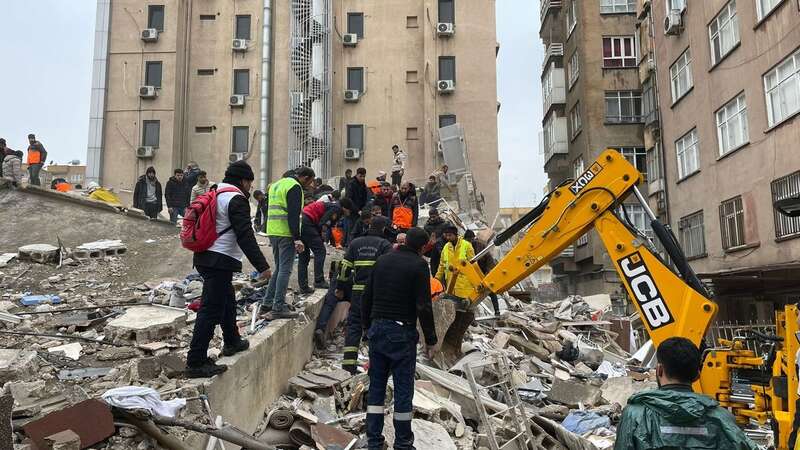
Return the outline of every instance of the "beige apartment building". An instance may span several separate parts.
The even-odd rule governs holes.
[[[545,57],[541,75],[544,104],[543,131],[539,142],[551,190],[566,180],[577,178],[605,148],[617,148],[643,173],[647,172],[643,136],[642,90],[638,74],[638,60],[636,40],[636,4],[630,1],[610,0],[590,1],[568,0],[564,1],[542,0],[540,36],[545,46]],[[625,295],[607,252],[595,231],[591,231],[553,261],[554,281],[559,283],[563,294],[589,295],[609,292],[618,300]],[[649,225],[642,205],[626,202],[627,214],[639,229],[648,232]]]
[[[647,56],[642,63],[647,95],[646,105],[656,105],[648,111],[647,140],[650,153],[652,203],[670,223],[695,271],[708,283],[720,308],[721,318],[771,320],[775,307],[800,300],[800,238],[800,219],[781,215],[772,205],[776,201],[800,195],[800,127],[796,119],[800,110],[800,5],[795,0],[705,0],[701,2],[669,1],[639,1],[640,41]]]
[[[439,148],[439,127],[458,123],[463,127],[470,172],[484,197],[487,216],[493,217],[499,203],[497,136],[496,56],[499,46],[495,37],[495,0],[383,0],[377,3],[352,0],[99,0],[89,138],[87,178],[115,187],[125,195],[148,166],[154,166],[163,181],[177,168],[195,160],[215,181],[220,179],[229,161],[244,159],[255,169],[258,188],[298,165],[311,165],[324,179],[340,175],[348,168],[366,167],[370,178],[380,170],[390,171],[393,144],[399,145],[408,155],[405,178],[423,185],[426,177],[445,162]]]

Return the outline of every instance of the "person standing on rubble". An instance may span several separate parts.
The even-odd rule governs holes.
[[[366,174],[366,168],[361,167],[356,170],[356,174],[350,182],[346,191],[346,198],[349,198],[354,204],[357,211],[362,211],[367,204],[370,198],[369,191],[365,182]]]
[[[174,174],[167,182],[164,193],[170,219],[171,223],[176,224],[179,216],[183,217],[184,215],[187,204],[186,186],[184,182],[184,172],[179,168],[174,170]]]
[[[143,211],[146,216],[152,219],[156,219],[163,208],[162,203],[163,203],[162,188],[161,184],[156,177],[156,172],[153,166],[149,166],[146,170],[145,175],[140,176],[135,186],[133,198],[134,202],[133,206]]]
[[[351,242],[342,262],[339,278],[339,287],[343,290],[352,290],[345,341],[343,351],[342,368],[353,374],[357,373],[358,353],[363,333],[361,309],[361,298],[375,262],[379,257],[392,249],[392,244],[383,236],[388,221],[382,217],[372,217],[367,235],[356,239]]]
[[[210,183],[207,177],[207,173],[201,170],[197,175],[197,181],[191,189],[189,204],[195,201],[197,197],[204,194],[208,192],[210,188]]]
[[[339,181],[338,192],[339,190],[340,194],[345,194],[345,193],[350,181],[352,180],[352,169],[347,168],[345,171],[344,177],[342,177]]]
[[[478,260],[478,265],[484,275],[488,274],[496,265],[496,261],[492,255],[488,252]],[[475,253],[480,254],[487,246],[478,240],[473,230],[467,230],[464,235],[464,239],[472,245]],[[498,296],[494,292],[490,292],[489,295],[495,315],[499,316],[500,312]]]
[[[27,160],[30,184],[33,185],[40,186],[41,184],[39,175],[41,170],[47,159],[47,152],[41,142],[39,142],[34,134],[29,134],[28,137],[29,145],[27,150],[28,154]]]
[[[453,225],[447,225],[442,231],[444,240],[446,243],[442,251],[439,266],[435,277],[446,287],[450,279],[453,275],[452,266],[463,260],[469,261],[474,257],[475,252],[471,244],[458,235],[458,229]],[[458,297],[462,298],[466,298],[471,294],[473,287],[466,277],[459,276],[456,281],[453,294]]]
[[[0,138],[0,152],[3,156],[2,163],[2,167],[0,173],[0,178],[1,178],[11,181],[13,187],[17,187],[21,181],[22,175],[21,165],[23,153],[22,151],[16,151],[6,146],[6,142],[5,139]]]
[[[383,434],[386,389],[389,376],[393,377],[395,449],[413,449],[414,437],[411,425],[417,345],[419,338],[417,327],[418,319],[424,335],[426,356],[431,360],[435,355],[438,342],[435,328],[432,307],[430,277],[427,264],[419,253],[430,237],[421,228],[412,228],[407,232],[406,243],[397,250],[381,256],[374,265],[363,294],[362,320],[369,340],[369,388],[367,396],[367,426],[368,448],[372,450],[382,449],[385,442]]]
[[[258,246],[251,224],[249,197],[254,177],[251,167],[245,161],[238,161],[228,166],[223,181],[215,189],[235,187],[239,192],[222,192],[217,197],[216,228],[220,235],[208,250],[194,254],[193,264],[203,279],[202,303],[195,322],[194,331],[187,358],[186,376],[190,378],[205,378],[224,372],[228,367],[215,363],[207,358],[208,347],[216,326],[220,324],[223,334],[222,355],[229,356],[249,349],[249,342],[240,336],[236,321],[236,301],[232,278],[234,272],[241,272],[243,255],[247,257],[263,279],[270,277],[270,267]]]
[[[391,182],[393,186],[401,186],[402,180],[404,173],[407,156],[404,151],[401,150],[399,146],[395,144],[392,147],[393,155],[393,159],[391,167]]]
[[[433,207],[429,209],[429,217],[423,229],[430,235],[431,241],[425,256],[430,257],[430,264],[431,274],[436,274],[439,267],[441,257],[441,253],[446,243],[443,237],[443,229],[450,223],[442,218],[437,208]]]
[[[303,191],[313,183],[315,176],[314,171],[308,167],[301,167],[286,173],[284,177],[270,185],[268,196],[268,208],[266,232],[273,250],[275,270],[275,275],[270,279],[261,309],[265,313],[269,307],[271,319],[290,318],[296,318],[298,314],[290,310],[285,300],[287,290],[295,255],[304,252],[305,246],[301,239],[301,212],[304,205],[304,196]]]
[[[400,232],[404,232],[413,227],[417,226],[418,211],[419,211],[417,198],[414,191],[414,185],[407,181],[402,183],[398,192],[393,195],[390,205],[389,217],[391,218],[393,226]]]
[[[301,238],[305,248],[298,258],[298,282],[301,295],[314,293],[314,288],[323,289],[328,289],[329,285],[325,280],[324,272],[326,253],[326,249],[322,236],[324,232],[323,228],[327,228],[338,221],[341,216],[349,216],[353,206],[349,199],[342,199],[342,203],[336,202],[331,203],[313,202],[305,206],[302,213]],[[309,286],[308,275],[308,268],[311,258],[311,252],[314,256],[314,284],[313,288]]]
[[[656,353],[657,360],[656,373],[659,389],[635,393],[629,399],[617,431],[615,450],[668,449],[683,449],[754,450],[758,448],[737,425],[732,414],[710,398],[692,391],[692,383],[699,378],[701,366],[701,354],[697,346],[684,337],[670,337],[658,346]]]

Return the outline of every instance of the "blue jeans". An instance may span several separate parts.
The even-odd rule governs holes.
[[[185,207],[170,207],[169,209],[168,207],[170,218],[170,222],[176,225],[178,217],[179,216],[183,217],[185,212]]]
[[[389,376],[393,376],[394,390],[394,409],[393,422],[395,430],[394,449],[413,450],[414,437],[411,426],[416,358],[416,347],[419,337],[415,325],[403,325],[391,320],[375,319],[368,332],[370,369],[369,374],[370,383],[367,398],[367,428],[368,446],[370,450],[382,449],[385,441],[383,435],[385,394]]]
[[[269,236],[274,258],[273,273],[268,285],[266,295],[264,299],[265,304],[272,304],[272,311],[287,311],[288,307],[285,300],[287,290],[296,252],[293,239],[290,237],[285,237]]]

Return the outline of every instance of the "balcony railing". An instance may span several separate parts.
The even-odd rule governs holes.
[[[564,47],[563,43],[552,43],[547,46],[545,54],[543,67],[547,67],[550,61],[549,61],[551,57],[563,57],[564,53]]]
[[[557,258],[565,258],[569,259],[574,258],[575,252],[575,245],[571,245],[567,247],[559,254]]]
[[[561,8],[563,2],[560,0],[542,0],[540,10],[540,21],[542,25],[544,23],[548,13],[552,10],[556,10]]]

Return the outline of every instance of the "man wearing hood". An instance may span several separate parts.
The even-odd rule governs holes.
[[[146,169],[145,175],[140,176],[135,186],[133,199],[134,201],[133,206],[144,211],[145,215],[152,219],[156,219],[163,208],[162,203],[163,198],[162,193],[162,187],[160,183],[157,179],[155,168],[151,166]]]
[[[186,376],[190,378],[205,378],[224,372],[228,367],[216,364],[207,357],[208,347],[217,325],[221,326],[223,337],[222,355],[229,356],[249,349],[249,342],[240,335],[236,322],[236,300],[232,280],[233,272],[242,272],[242,260],[245,255],[263,279],[271,277],[270,268],[258,245],[251,224],[249,197],[255,174],[246,162],[238,161],[228,166],[222,183],[218,184],[214,189],[236,189],[231,191],[221,192],[217,195],[216,229],[219,236],[209,250],[193,254],[193,264],[203,279],[202,303],[197,315],[192,339],[187,357]]]
[[[697,346],[686,338],[672,337],[658,345],[656,373],[659,389],[636,393],[628,399],[618,430],[614,450],[676,449],[754,450],[758,448],[737,425],[732,414],[710,398],[692,391],[692,383],[699,378],[701,366],[701,354]]]

